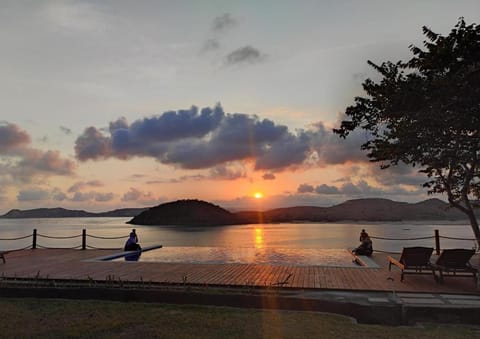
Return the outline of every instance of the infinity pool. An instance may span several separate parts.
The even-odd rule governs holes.
[[[271,248],[237,248],[215,247],[164,247],[146,251],[141,253],[137,261],[131,258],[119,257],[112,260],[115,261],[131,261],[152,262],[175,263],[218,264],[247,264],[270,265],[286,266],[290,265],[299,266],[320,266],[343,267],[363,267],[353,262],[354,256],[346,249],[293,249]],[[371,260],[366,262],[368,267],[379,267]]]

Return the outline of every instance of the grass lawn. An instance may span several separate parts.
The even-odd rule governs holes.
[[[7,338],[33,337],[38,338],[64,338],[68,337],[83,338],[302,338],[469,338],[480,337],[480,327],[455,325],[435,325],[431,324],[413,327],[396,327],[356,324],[349,318],[333,315],[309,312],[245,309],[187,305],[172,305],[148,303],[128,303],[105,301],[45,299],[13,299],[5,298],[0,300],[0,308],[2,312],[0,319],[0,337]]]

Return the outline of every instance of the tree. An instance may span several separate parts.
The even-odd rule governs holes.
[[[347,107],[345,112],[346,118],[334,132],[345,138],[355,129],[360,128],[368,132],[367,141],[360,147],[368,152],[367,156],[374,162],[379,162],[382,169],[402,163],[419,168],[419,172],[426,174],[427,179],[423,186],[427,188],[429,194],[439,193],[446,194],[450,205],[465,213],[469,220],[477,242],[480,246],[480,230],[474,211],[480,196],[480,26],[473,24],[467,25],[461,17],[448,36],[442,36],[423,26],[423,32],[426,37],[423,49],[411,45],[412,59],[406,62],[385,62],[380,65],[367,61],[379,74],[381,79],[377,82],[367,78],[362,85],[368,97],[356,97],[354,105]]]

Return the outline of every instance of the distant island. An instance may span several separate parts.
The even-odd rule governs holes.
[[[110,211],[97,213],[89,212],[81,210],[72,210],[61,208],[39,208],[37,209],[21,210],[17,209],[13,209],[5,214],[0,216],[0,218],[16,219],[19,218],[62,218],[85,217],[132,217],[139,214],[148,208],[130,208],[118,209]]]
[[[194,199],[182,200],[165,203],[149,208],[127,208],[98,213],[87,212],[82,210],[70,210],[62,208],[42,208],[26,210],[14,209],[3,215],[0,218],[56,218],[79,217],[133,217],[128,223],[142,225],[174,225],[207,226],[265,223],[318,222],[360,221],[379,222],[438,220],[466,220],[465,215],[445,202],[438,199],[431,199],[416,203],[399,202],[386,199],[371,198],[350,200],[331,207],[302,206],[274,209],[266,211],[251,211],[231,212],[221,207],[208,202]]]
[[[266,223],[313,222],[364,221],[377,222],[381,221],[390,222],[394,221],[433,220],[462,220],[466,219],[464,214],[438,199],[431,199],[417,203],[396,202],[388,199],[355,199],[330,207],[301,206],[295,207],[273,209],[266,211],[246,211],[233,213],[213,204],[198,200],[181,200],[162,204],[144,211],[127,223],[142,225],[175,225],[204,226]]]
[[[132,219],[127,223],[142,225],[168,225],[203,226],[213,226],[222,225],[243,224],[242,219],[236,214],[228,211],[216,205],[200,200],[179,200],[179,201],[164,203],[144,211]]]

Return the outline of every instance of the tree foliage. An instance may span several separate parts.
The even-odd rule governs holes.
[[[423,31],[426,38],[423,49],[412,45],[410,49],[413,54],[412,59],[406,62],[385,62],[380,65],[367,61],[380,75],[381,79],[378,83],[368,78],[362,85],[368,97],[355,97],[355,104],[347,108],[345,113],[347,117],[334,132],[345,138],[353,129],[360,128],[369,132],[369,138],[361,147],[366,150],[371,161],[380,162],[382,168],[403,163],[417,166],[428,178],[424,184],[429,193],[445,193],[451,205],[459,209],[469,217],[476,239],[480,242],[480,233],[473,209],[473,202],[480,198],[480,26],[473,24],[467,25],[462,17],[446,37],[436,33],[424,26]]]

